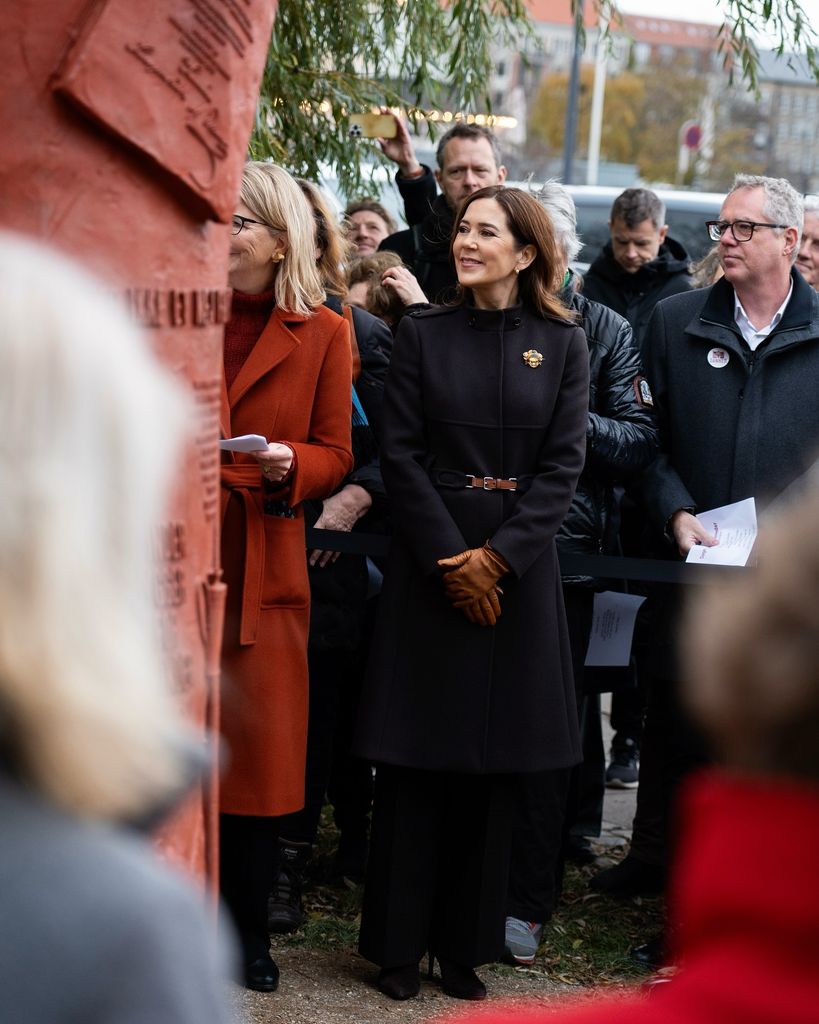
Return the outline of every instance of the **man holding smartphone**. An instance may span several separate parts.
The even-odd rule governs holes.
[[[435,172],[418,162],[409,132],[401,118],[394,115],[397,127],[395,137],[379,139],[382,150],[398,167],[396,183],[405,205],[405,216],[410,227],[389,236],[381,242],[379,249],[396,252],[413,272],[431,303],[445,301],[457,284],[457,276],[448,256],[455,213],[462,200],[479,188],[504,182],[507,172],[502,164],[498,141],[493,131],[485,126],[458,122],[441,137],[436,150],[437,168]]]

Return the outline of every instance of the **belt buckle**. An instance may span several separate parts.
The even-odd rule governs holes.
[[[497,488],[496,478],[489,476],[484,476],[483,479],[482,488],[487,491],[491,491]]]
[[[515,477],[509,477],[508,479],[511,484],[512,482],[515,486],[511,488],[510,487],[510,491],[517,491],[517,478]]]

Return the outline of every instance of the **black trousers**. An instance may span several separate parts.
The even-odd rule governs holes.
[[[543,923],[551,917],[559,898],[562,886],[566,814],[573,769],[568,768],[519,775],[515,798],[511,864],[506,914],[525,921]]]
[[[326,795],[334,806],[337,827],[366,837],[372,793],[372,774],[368,763],[350,754],[365,663],[361,651],[331,650],[327,651],[309,648],[309,710],[305,789],[305,806],[302,810],[279,818],[279,833],[284,840],[314,843]]]
[[[599,834],[602,815],[605,765],[602,744],[599,694],[583,695],[583,666],[591,625],[593,593],[590,589],[576,586],[563,586],[576,692],[580,710],[580,722],[584,761],[576,767],[519,775],[514,810],[512,851],[507,910],[508,915],[527,921],[543,923],[551,917],[561,893],[566,842],[569,834]]]
[[[267,921],[267,901],[272,886],[277,854],[277,818],[221,814],[220,819],[220,888],[223,900],[229,911],[241,942],[244,963],[249,964],[268,954],[270,943]]]
[[[630,855],[646,863],[668,868],[674,843],[674,827],[677,798],[682,781],[695,769],[708,763],[709,757],[705,741],[699,730],[692,722],[680,699],[680,686],[678,682],[661,676],[654,676],[648,680],[646,713],[641,750],[640,776]]]
[[[470,967],[497,960],[503,954],[511,824],[511,805],[518,776],[439,773],[386,765],[377,765],[371,846],[363,901],[359,950],[365,958],[385,968],[418,962],[427,950],[442,958]]]

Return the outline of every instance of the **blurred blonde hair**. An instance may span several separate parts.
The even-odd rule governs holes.
[[[0,654],[0,765],[23,783],[70,811],[105,818],[138,815],[169,795],[180,782],[184,730],[168,686],[154,602],[154,532],[165,510],[166,489],[189,410],[184,392],[159,365],[112,296],[60,256],[20,237],[0,233]]]
[[[310,204],[313,215],[315,228],[315,243],[319,251],[317,263],[319,273],[327,293],[342,298],[346,297],[347,289],[344,268],[350,257],[352,246],[339,225],[328,202],[318,187],[305,179],[299,178],[295,180]]]
[[[275,164],[262,162],[248,162],[244,167],[240,191],[241,201],[262,221],[274,230],[287,234],[288,246],[275,278],[274,290],[277,307],[308,316],[312,309],[324,302],[325,292],[316,266],[315,253],[315,234],[312,209],[295,180],[287,171]]]
[[[711,588],[703,594],[698,586],[688,610],[684,644],[688,701],[729,766],[753,773],[796,776],[819,782],[819,537],[819,495],[814,494],[800,505],[778,515],[760,536],[760,566],[751,577]]]

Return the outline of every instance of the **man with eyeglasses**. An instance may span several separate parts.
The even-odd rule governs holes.
[[[507,171],[502,162],[498,140],[491,128],[481,125],[458,122],[441,136],[436,149],[437,169],[434,173],[426,166],[418,163],[410,135],[400,117],[394,115],[398,131],[394,139],[380,141],[383,152],[399,166],[396,182],[405,205],[405,215],[409,228],[390,235],[380,243],[379,250],[396,252],[413,273],[430,302],[442,302],[453,297],[458,281],[450,256],[450,243],[456,211],[465,198],[482,187],[504,183]],[[441,192],[436,195],[436,182]]]
[[[724,277],[710,287],[677,295],[658,303],[649,325],[643,352],[645,370],[652,387],[660,433],[660,454],[638,482],[639,496],[652,526],[658,556],[667,558],[684,557],[695,544],[716,545],[716,539],[694,514],[754,496],[761,511],[806,472],[819,450],[819,296],[794,268],[803,217],[802,198],[785,179],[738,174],[717,219],[706,227],[711,238],[718,242]],[[666,587],[655,625],[641,761],[641,775],[631,850],[624,861],[593,879],[595,889],[635,891],[662,878],[668,861],[670,811],[679,782],[707,755],[677,699],[679,674],[674,650],[679,614],[679,588]]]

